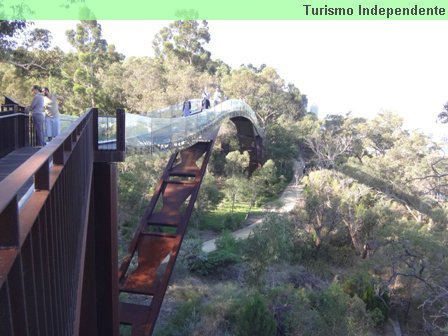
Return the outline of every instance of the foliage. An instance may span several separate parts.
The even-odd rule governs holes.
[[[220,191],[216,183],[217,181],[215,177],[211,174],[206,174],[202,182],[200,190],[199,195],[196,201],[197,207],[200,211],[208,211],[216,209],[219,203],[223,200],[224,196],[223,192]]]
[[[221,233],[227,230],[232,231],[239,229],[249,211],[253,213],[257,213],[261,212],[261,209],[256,207],[252,207],[248,204],[244,202],[238,202],[234,204],[233,212],[231,212],[232,204],[224,199],[218,206],[216,209],[200,214],[198,221],[198,229],[203,230],[210,230],[217,233]]]
[[[77,24],[76,30],[70,30],[66,32],[69,43],[77,50],[78,66],[73,75],[73,93],[77,99],[76,104],[78,108],[84,109],[88,107],[99,107],[104,109],[111,108],[107,101],[101,101],[102,95],[99,74],[104,69],[116,62],[121,61],[124,57],[116,52],[113,45],[108,45],[107,41],[102,37],[101,25],[95,20],[85,20]]]
[[[155,334],[157,336],[181,336],[192,335],[195,329],[197,324],[200,320],[201,313],[202,307],[201,302],[201,298],[198,293],[192,292],[190,296],[188,296],[184,302],[178,306],[174,315],[170,319],[169,323],[163,328],[158,329]]]
[[[147,157],[146,159],[141,156],[128,155],[125,161],[118,165],[119,174],[118,187],[119,237],[119,241],[121,249],[129,242],[151,197],[153,189],[161,175],[167,159],[166,155]]]
[[[298,225],[303,227],[313,238],[317,253],[323,244],[327,244],[332,234],[340,230],[343,225],[342,201],[340,192],[341,186],[338,184],[336,175],[330,171],[312,172],[305,180],[304,197],[305,195],[305,205],[303,209],[299,214],[298,221]]]
[[[1,59],[5,59],[8,55],[8,53],[12,51],[17,44],[17,41],[13,39],[19,35],[29,24],[29,22],[22,20],[0,20],[0,55]]]
[[[249,266],[246,274],[246,278],[249,285],[258,286],[263,285],[264,281],[263,276],[270,264],[276,262],[285,262],[291,259],[293,247],[293,227],[291,222],[285,216],[277,215],[271,215],[266,217],[262,223],[255,227],[252,233],[244,243],[243,248],[243,258],[248,262]]]
[[[284,174],[288,180],[292,179],[292,161],[298,157],[298,144],[296,136],[293,129],[283,126],[280,124],[273,124],[266,129],[265,148],[266,154],[266,158],[274,161],[276,164],[278,174]]]
[[[261,122],[261,126],[265,128],[269,125],[273,125],[281,115],[285,115],[292,119],[296,120],[302,116],[306,108],[306,99],[293,84],[286,84],[276,71],[270,67],[265,67],[259,72],[244,66],[234,70],[228,75],[223,78],[222,86],[224,91],[228,96],[244,100],[248,103],[257,114]]]
[[[181,258],[185,259],[188,268],[190,272],[204,276],[218,273],[224,270],[226,266],[234,263],[238,263],[241,259],[240,253],[241,251],[240,245],[229,232],[225,232],[215,240],[216,250],[209,253],[202,252],[200,243],[198,244],[193,243],[194,245],[189,244],[191,251],[186,255]]]
[[[226,156],[226,167],[225,169],[228,176],[243,176],[246,169],[248,168],[250,159],[248,151],[243,151],[245,152],[241,153],[238,151],[231,151],[233,152],[229,152]]]
[[[243,177],[236,176],[232,176],[225,181],[224,186],[224,192],[226,196],[226,197],[231,204],[231,213],[233,214],[235,206],[235,204],[239,198],[242,194],[243,188],[245,182],[245,178]]]
[[[341,286],[337,284],[331,284],[328,288],[318,293],[313,293],[311,297],[312,306],[318,311],[324,324],[323,329],[327,331],[328,334],[339,335],[366,335],[371,323],[365,311],[365,305],[359,304],[357,296],[351,298],[343,291]]]
[[[354,119],[347,116],[333,115],[329,115],[321,122],[319,131],[311,133],[306,142],[309,147],[314,153],[318,160],[318,166],[326,168],[331,168],[338,164],[345,161],[349,155],[358,157],[361,160],[363,153],[362,141],[363,135],[360,131],[360,126],[366,120],[362,119]]]
[[[389,299],[388,295],[385,291],[380,295],[375,292],[375,282],[369,274],[365,272],[359,272],[351,275],[343,284],[344,291],[352,297],[356,295],[366,303],[366,308],[375,318],[375,322],[377,323],[385,321],[387,319],[389,310]]]
[[[256,335],[263,336],[271,336],[275,334],[276,326],[275,320],[268,308],[266,302],[261,295],[256,293],[252,296],[249,296],[239,313],[236,326],[237,335],[242,336]]]
[[[263,166],[255,170],[245,183],[247,187],[242,190],[242,194],[245,200],[249,201],[250,206],[249,213],[255,204],[261,204],[275,196],[280,190],[283,186],[280,179],[277,179],[275,163],[271,160],[267,160]]]
[[[201,72],[207,69],[207,65],[211,61],[210,57],[211,53],[202,46],[210,41],[210,36],[207,21],[198,21],[190,19],[188,20],[176,20],[167,27],[162,28],[153,41],[153,46],[156,56],[162,58],[176,57],[179,60],[193,66]]]

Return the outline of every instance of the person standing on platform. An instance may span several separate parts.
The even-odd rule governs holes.
[[[214,93],[213,99],[214,105],[215,106],[222,102],[222,93],[219,87],[218,87]]]
[[[45,145],[44,136],[44,123],[45,119],[44,114],[44,97],[42,96],[40,87],[37,85],[33,85],[32,92],[34,96],[30,106],[26,107],[26,111],[31,113],[35,132],[36,136],[36,147],[42,147]]]
[[[182,112],[183,110],[183,115],[184,117],[188,117],[191,113],[191,102],[187,99],[185,99],[183,105],[183,107]]]
[[[45,120],[47,136],[49,141],[50,141],[60,133],[60,126],[59,109],[57,97],[56,95],[50,93],[49,89],[45,86],[43,89],[44,98],[44,102]]]
[[[201,111],[205,110],[210,108],[210,105],[209,94],[206,89],[205,89],[202,95],[202,99],[203,97],[201,104]]]

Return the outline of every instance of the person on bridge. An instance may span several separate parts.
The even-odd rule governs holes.
[[[46,127],[46,131],[49,142],[60,133],[60,128],[59,107],[58,100],[56,95],[50,93],[49,89],[46,87],[43,88],[44,100],[45,121]]]
[[[209,95],[207,91],[205,90],[203,93],[202,97],[203,97],[201,105],[201,111],[205,110],[210,108],[210,104]]]
[[[186,99],[183,104],[183,110],[182,108],[183,114],[183,116],[186,117],[190,115],[191,113],[191,103],[190,101]]]
[[[44,119],[45,121],[44,112],[44,99],[41,93],[41,88],[37,85],[33,85],[32,92],[34,96],[30,106],[26,107],[26,111],[31,113],[35,132],[36,136],[36,147],[42,147],[45,145],[44,136]]]
[[[222,102],[222,93],[219,87],[218,87],[214,93],[213,99],[214,105],[215,106]]]

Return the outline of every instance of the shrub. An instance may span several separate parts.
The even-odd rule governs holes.
[[[270,290],[268,294],[270,302],[276,321],[278,334],[288,336],[300,335],[301,336],[309,336],[322,335],[322,323],[321,318],[318,312],[310,307],[309,293],[304,289],[297,289],[287,286],[289,287],[278,287]]]
[[[260,336],[272,336],[276,334],[276,323],[273,315],[268,308],[266,302],[260,294],[254,294],[253,296],[249,297],[241,309],[237,318],[236,333],[239,336],[251,336],[255,335]]]
[[[373,278],[366,272],[359,272],[354,274],[348,279],[344,282],[343,287],[344,291],[348,294],[353,297],[355,295],[364,301],[366,305],[366,308],[370,313],[372,317],[376,324],[383,321],[387,319],[389,309],[388,304],[389,299],[387,293],[385,293],[379,296],[375,293],[375,289],[374,287],[375,283]]]
[[[201,313],[201,305],[200,298],[198,294],[192,296],[187,298],[187,300],[178,306],[174,315],[169,319],[168,323],[158,330],[156,331],[155,336],[183,336],[192,335],[195,329],[196,324],[200,321]]]
[[[195,248],[191,253],[187,259],[187,266],[190,272],[205,276],[214,273],[221,271],[224,267],[237,262],[241,261],[240,250],[240,245],[230,233],[228,231],[216,239],[216,250],[209,253],[203,252],[200,246]]]
[[[246,279],[250,285],[259,286],[263,284],[264,278],[263,276],[267,268],[271,263],[281,261],[287,261],[291,260],[293,248],[293,226],[286,216],[272,215],[266,218],[263,223],[257,226],[249,237],[244,243],[243,247],[244,253],[244,259],[248,261],[249,266],[246,275]]]
[[[240,225],[240,223],[239,216],[236,215],[231,213],[227,213],[224,216],[223,220],[222,218],[222,226],[223,230],[227,230],[232,231],[239,229]]]

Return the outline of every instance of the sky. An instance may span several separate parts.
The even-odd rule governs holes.
[[[273,67],[288,82],[295,84],[309,98],[309,106],[317,105],[320,118],[330,114],[344,114],[350,111],[355,116],[370,118],[383,111],[392,111],[402,116],[408,129],[419,129],[438,138],[448,134],[448,126],[437,123],[437,115],[448,100],[447,80],[448,76],[448,45],[445,40],[448,35],[448,21],[208,21],[211,40],[206,47],[212,54],[212,58],[222,60],[233,68],[250,63],[256,66],[263,64]],[[156,33],[171,21],[99,21],[102,26],[103,36],[110,44],[114,44],[119,52],[129,56],[153,56],[152,41]],[[77,21],[37,21],[35,26],[51,30],[54,44],[65,50],[70,50],[65,35],[66,30],[75,28]]]

